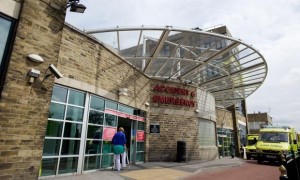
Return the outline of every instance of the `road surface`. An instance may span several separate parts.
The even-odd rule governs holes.
[[[211,170],[206,171],[195,174],[184,179],[187,180],[197,180],[201,179],[206,180],[279,180],[280,173],[279,170],[279,164],[273,164],[265,162],[263,164],[259,164],[254,160],[248,160],[247,162],[240,166]]]

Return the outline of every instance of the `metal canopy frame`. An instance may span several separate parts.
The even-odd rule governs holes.
[[[235,104],[246,98],[259,88],[266,78],[267,74],[267,65],[265,60],[258,50],[238,39],[228,36],[229,32],[217,33],[219,28],[227,29],[226,26],[215,28],[208,31],[203,31],[199,29],[191,29],[173,28],[172,26],[160,27],[143,27],[119,27],[107,29],[86,30],[85,33],[93,36],[106,45],[131,65],[149,78],[186,84],[196,86],[211,92],[215,97],[217,106],[227,107]]]

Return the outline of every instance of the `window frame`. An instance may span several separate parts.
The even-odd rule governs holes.
[[[4,85],[4,84],[6,77],[10,57],[11,57],[13,45],[15,41],[15,37],[16,35],[18,22],[17,19],[15,19],[4,14],[0,12],[0,18],[2,18],[11,22],[11,24],[8,35],[6,44],[4,50],[3,56],[1,61],[0,64],[0,100],[1,98],[2,92]]]

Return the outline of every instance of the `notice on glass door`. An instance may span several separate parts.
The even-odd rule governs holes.
[[[137,131],[136,136],[136,140],[139,141],[144,141],[145,137],[145,132],[143,131]]]
[[[103,140],[111,141],[113,137],[116,132],[116,128],[106,127],[105,126],[103,133]]]

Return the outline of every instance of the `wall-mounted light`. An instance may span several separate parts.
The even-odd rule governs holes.
[[[37,54],[29,54],[27,57],[28,59],[34,62],[40,63],[44,62],[44,59],[40,56]]]
[[[31,69],[30,71],[29,69],[28,75],[30,76],[29,83],[32,84],[34,82],[35,78],[38,78],[40,74],[40,71],[35,69]]]
[[[118,91],[120,96],[128,96],[128,89],[126,88],[120,88]]]
[[[70,6],[70,12],[84,13],[84,12],[86,8],[83,4],[78,4],[79,2],[79,0],[69,0],[67,6],[68,9]]]

